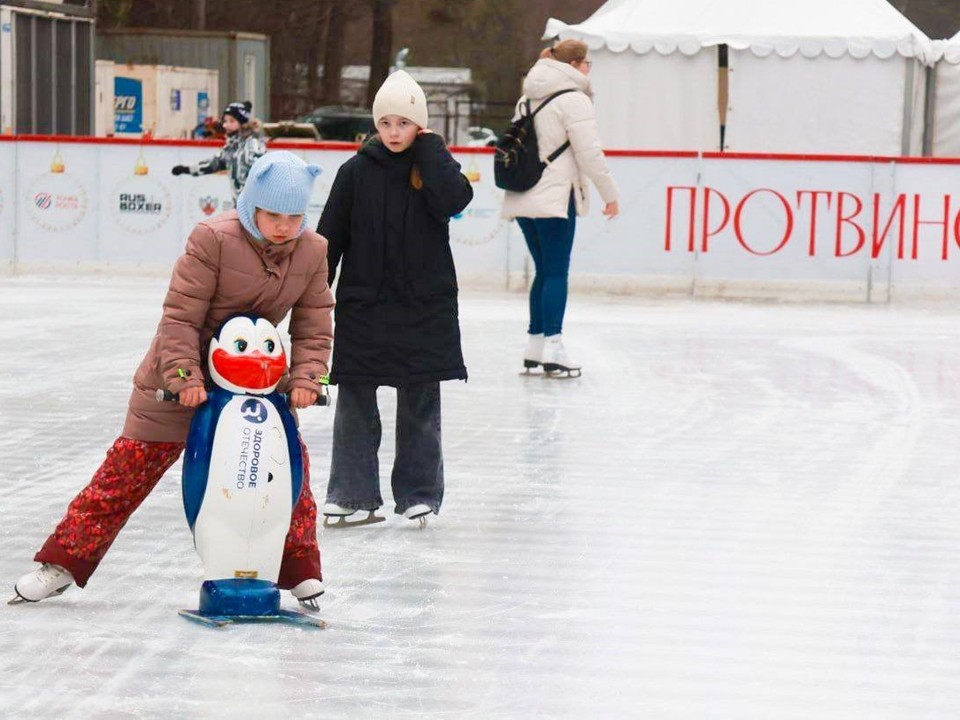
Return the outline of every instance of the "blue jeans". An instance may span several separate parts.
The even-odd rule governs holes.
[[[561,333],[568,292],[568,274],[576,224],[576,213],[574,200],[571,194],[567,218],[516,218],[524,236],[535,266],[535,276],[530,290],[529,305],[530,322],[527,332],[534,334],[554,335]]]
[[[380,487],[378,454],[382,431],[375,385],[351,384],[338,383],[334,424],[332,458],[326,501],[349,509],[372,510],[383,505]],[[428,382],[397,388],[396,450],[391,479],[396,513],[401,514],[411,506],[423,503],[438,513],[444,493],[443,462],[441,444],[441,411],[439,382]]]

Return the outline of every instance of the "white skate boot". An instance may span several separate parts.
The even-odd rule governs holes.
[[[317,600],[325,591],[322,581],[315,579],[309,579],[303,581],[291,589],[291,594],[296,598],[304,609],[311,612],[319,612],[319,605]]]
[[[530,374],[530,371],[540,366],[543,352],[544,340],[544,335],[542,334],[528,334],[528,339],[523,361],[524,367],[524,374]]]
[[[346,508],[333,503],[324,503],[322,510],[324,516],[323,527],[345,527],[350,526],[372,524],[385,521],[387,518],[376,515],[376,508],[368,511],[368,516],[362,519],[348,522],[346,518],[351,516],[358,512],[356,509]],[[335,523],[330,521],[335,519]]]
[[[8,601],[9,605],[24,602],[37,602],[46,598],[62,594],[74,581],[73,576],[66,570],[60,566],[45,562],[41,567],[21,577],[15,584],[15,597]]]
[[[545,337],[542,361],[544,373],[556,377],[579,377],[581,373],[581,366],[573,362],[565,351],[560,334]]]
[[[413,520],[418,520],[421,528],[426,527],[428,517],[433,511],[427,504],[416,504],[404,511],[403,516],[408,519]]]

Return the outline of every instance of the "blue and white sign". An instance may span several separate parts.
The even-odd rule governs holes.
[[[210,102],[208,92],[200,91],[197,95],[197,123],[198,125],[203,123],[209,115]]]
[[[143,92],[142,81],[137,79],[117,76],[114,80],[114,101],[115,119],[114,130],[118,133],[143,133]]]

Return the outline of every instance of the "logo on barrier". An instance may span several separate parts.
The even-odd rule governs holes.
[[[158,180],[149,176],[149,168],[141,149],[133,167],[132,174],[117,184],[113,190],[110,199],[111,211],[115,221],[127,231],[138,234],[144,234],[157,231],[164,225],[171,212],[171,197],[166,187]]]
[[[241,406],[241,416],[248,422],[256,424],[261,424],[267,420],[268,414],[267,408],[262,401],[252,398],[243,402]]]
[[[205,216],[210,216],[215,213],[219,205],[219,201],[217,197],[206,195],[208,196],[201,196],[198,200],[198,204],[201,211]]]
[[[218,173],[191,178],[188,184],[181,210],[184,214],[186,222],[191,225],[201,222],[218,213],[229,211],[234,208],[233,194],[230,188],[230,181],[226,174]]]
[[[460,214],[453,216],[450,227],[451,241],[460,245],[473,246],[481,246],[489,243],[502,234],[508,222],[499,216],[504,193],[492,184],[492,172],[482,173],[475,157],[472,154],[464,172],[474,189],[474,198],[470,205]]]
[[[28,213],[32,221],[42,228],[54,232],[60,232],[72,229],[85,217],[87,209],[87,195],[81,183],[66,171],[66,165],[57,148],[50,164],[50,171],[37,177],[27,185]]]

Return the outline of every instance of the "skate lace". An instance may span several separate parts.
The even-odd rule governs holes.
[[[36,574],[41,583],[46,586],[53,585],[64,577],[65,571],[57,566],[50,564],[43,564]]]

